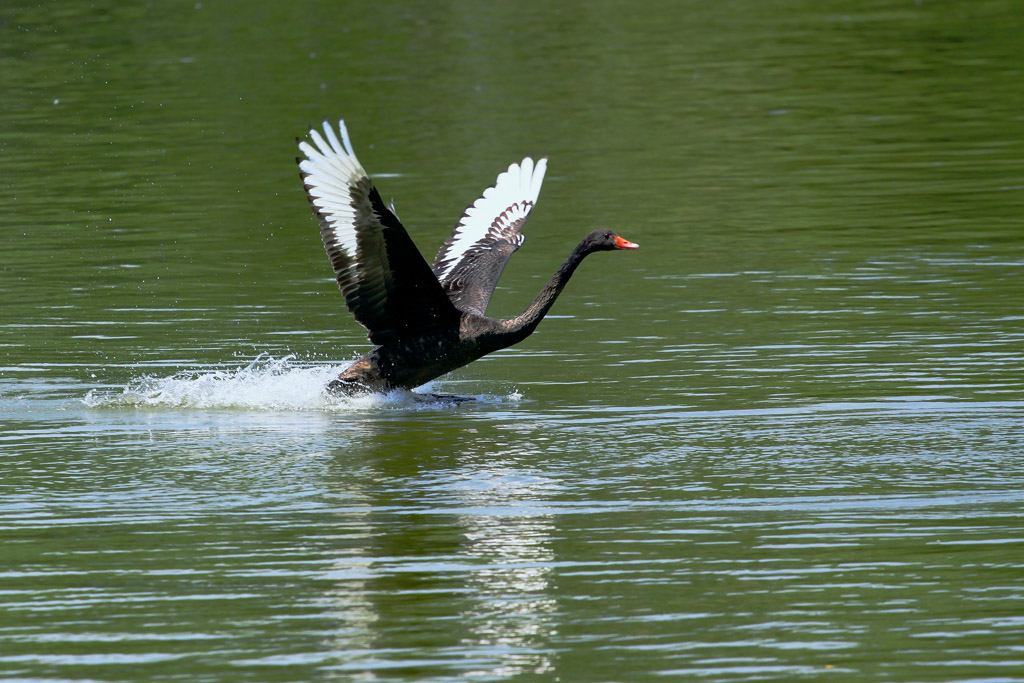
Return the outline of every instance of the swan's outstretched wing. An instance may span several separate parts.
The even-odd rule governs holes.
[[[319,220],[323,242],[349,309],[360,323],[368,329],[370,340],[376,344],[384,344],[417,331],[458,322],[459,314],[397,217],[384,203],[354,154],[343,120],[338,124],[342,142],[326,120],[323,127],[326,141],[315,128],[308,133],[315,147],[304,141],[297,142],[306,159],[298,159],[303,182],[313,211]]]
[[[434,262],[433,270],[451,301],[461,310],[483,315],[496,284],[511,254],[520,247],[524,239],[520,231],[538,198],[548,159],[543,158],[535,164],[529,156],[519,164],[514,163],[497,177],[496,183],[484,191],[483,195],[467,208],[451,235],[441,248]]]

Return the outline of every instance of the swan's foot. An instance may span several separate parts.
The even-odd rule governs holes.
[[[337,397],[347,397],[360,396],[375,393],[386,393],[388,389],[376,391],[365,384],[356,381],[338,378],[327,384],[325,390],[329,395]],[[417,402],[439,402],[457,404],[474,401],[476,398],[453,395],[447,395],[428,393],[419,393],[411,392],[410,396]]]
[[[348,397],[368,394],[373,393],[371,389],[362,383],[350,380],[344,380],[339,378],[333,380],[326,385],[325,390],[329,395],[340,397],[344,396]]]
[[[473,397],[467,397],[455,395],[427,394],[418,394],[414,393],[413,396],[417,397],[417,400],[425,400],[431,402],[439,402],[459,404],[469,402],[476,401],[477,399]]]

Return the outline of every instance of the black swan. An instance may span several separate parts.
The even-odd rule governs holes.
[[[308,199],[320,225],[322,239],[348,307],[358,322],[365,326],[375,347],[345,370],[326,387],[330,393],[347,395],[401,389],[412,389],[494,351],[516,344],[532,334],[582,260],[594,251],[639,248],[606,228],[591,232],[574,249],[526,311],[513,319],[501,320],[484,316],[495,285],[511,254],[522,245],[524,238],[520,231],[538,197],[546,167],[546,157],[535,164],[530,157],[511,165],[465,212],[430,267],[397,217],[393,201],[386,205],[356,157],[343,121],[339,122],[340,139],[326,120],[323,127],[326,140],[315,128],[308,133],[316,148],[304,141],[296,140],[306,159],[297,158]]]

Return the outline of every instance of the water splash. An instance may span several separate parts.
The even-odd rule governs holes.
[[[145,376],[134,379],[121,389],[90,390],[83,400],[88,407],[164,407],[216,409],[327,411],[370,409],[380,407],[422,408],[454,405],[454,402],[431,396],[429,384],[414,392],[404,391],[349,397],[332,396],[325,391],[326,384],[338,375],[347,365],[311,364],[301,362],[291,355],[276,359],[268,355],[261,355],[247,365],[239,368],[185,370],[168,377]],[[473,396],[477,400],[502,402],[519,400],[521,396],[514,391],[505,397]]]

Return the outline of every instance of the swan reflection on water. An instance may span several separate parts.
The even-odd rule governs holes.
[[[549,479],[496,468],[483,473],[472,471],[463,492],[474,512],[459,516],[459,521],[466,531],[466,554],[473,559],[475,565],[466,581],[478,598],[463,615],[473,633],[465,645],[491,652],[503,661],[486,673],[493,676],[508,676],[521,673],[545,673],[553,668],[552,653],[544,649],[556,629],[554,618],[556,601],[552,594],[551,575],[555,556],[551,546],[554,529],[554,516],[536,505],[553,488]]]
[[[490,676],[549,672],[554,666],[552,652],[544,648],[556,631],[555,619],[556,604],[550,579],[555,555],[550,545],[555,530],[552,514],[544,509],[543,501],[557,489],[551,479],[492,461],[489,466],[477,462],[441,471],[418,471],[412,462],[399,459],[377,464],[379,472],[361,472],[333,491],[345,504],[338,512],[340,546],[325,577],[334,585],[322,595],[326,612],[336,624],[325,646],[326,668],[346,672],[388,670],[425,663]],[[422,649],[416,633],[425,627],[446,645]],[[400,490],[428,503],[419,505],[395,493]],[[388,482],[377,487],[373,479]]]

